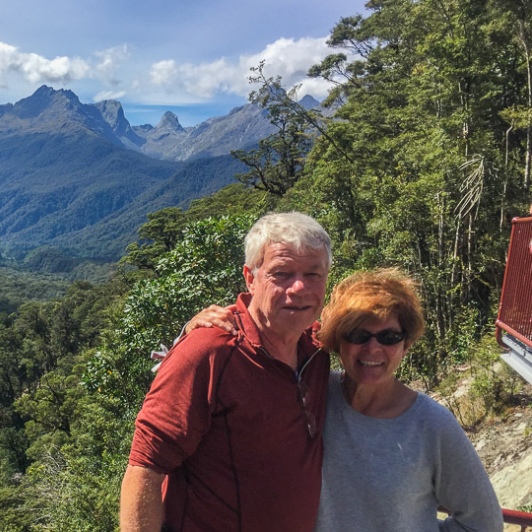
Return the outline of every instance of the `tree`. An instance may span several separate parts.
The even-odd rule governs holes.
[[[237,179],[243,183],[282,197],[303,175],[305,158],[311,149],[313,142],[311,123],[317,124],[319,120],[316,111],[307,111],[293,100],[296,94],[296,89],[287,93],[282,86],[280,77],[276,78],[266,78],[263,71],[265,62],[261,62],[258,67],[250,69],[256,74],[250,78],[250,82],[262,84],[260,88],[250,94],[250,101],[267,110],[270,121],[277,129],[275,133],[260,141],[258,148],[247,151],[241,150],[232,151],[231,154],[250,168],[249,172],[237,174]]]
[[[506,103],[512,105],[501,115],[511,126],[507,133],[513,132],[514,134],[520,130],[525,132],[525,148],[524,152],[525,162],[524,166],[523,187],[528,191],[530,187],[530,179],[532,160],[532,27],[531,23],[532,7],[527,0],[494,0],[493,5],[493,20],[492,25],[494,38],[508,40],[508,35],[512,37],[511,42],[515,44],[517,48],[512,56],[504,58],[507,64],[509,59],[514,70],[513,76],[506,76],[509,81],[515,83],[513,90],[513,98]]]
[[[223,305],[233,301],[235,297],[244,287],[242,274],[243,258],[243,240],[255,217],[250,215],[210,218],[189,224],[183,231],[182,237],[173,250],[161,256],[156,266],[157,278],[140,280],[129,293],[123,304],[116,308],[112,328],[104,337],[104,345],[88,364],[85,381],[90,390],[104,390],[110,397],[118,398],[127,413],[136,413],[153,376],[149,369],[154,363],[147,358],[151,350],[157,350],[162,343],[169,348],[186,321],[210,301]]]
[[[186,211],[176,207],[170,207],[148,214],[148,222],[140,227],[138,232],[140,241],[130,244],[127,248],[127,254],[120,260],[120,264],[126,266],[133,266],[142,271],[144,276],[157,275],[156,266],[160,256],[172,250],[183,237],[183,232],[187,225],[197,221],[211,217],[220,217],[229,212],[236,215],[248,213],[254,213],[258,216],[273,209],[277,200],[270,194],[239,183],[235,183],[207,196],[193,200]],[[140,276],[127,276],[135,279]]]
[[[127,249],[127,253],[120,261],[121,264],[130,264],[142,270],[153,270],[158,257],[162,254],[171,250],[175,245],[179,239],[187,218],[180,207],[169,207],[155,212],[148,214],[148,222],[141,226],[138,232],[140,238],[144,243],[140,244],[136,242],[128,245]]]
[[[508,39],[507,12],[500,2],[477,0],[373,0],[366,5],[371,15],[342,18],[327,42],[335,51],[308,73],[335,83],[326,104],[336,107],[335,119],[318,139],[306,163],[307,176],[286,195],[324,223],[341,251],[345,269],[397,264],[417,275],[422,281],[429,321],[430,351],[442,353],[441,360],[418,359],[418,367],[433,374],[445,363],[464,355],[454,332],[463,318],[473,324],[477,335],[490,320],[502,269],[509,212],[523,203],[524,191],[513,173],[516,159],[527,150],[516,146],[511,157],[504,157],[508,126],[499,115],[512,102],[524,101],[521,65],[517,44]],[[475,320],[468,319],[473,311]]]

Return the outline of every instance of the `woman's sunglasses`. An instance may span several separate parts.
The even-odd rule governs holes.
[[[343,336],[344,340],[352,344],[359,345],[367,343],[374,336],[379,344],[388,346],[397,344],[404,340],[406,336],[406,332],[392,329],[387,329],[374,333],[361,329],[355,329]]]

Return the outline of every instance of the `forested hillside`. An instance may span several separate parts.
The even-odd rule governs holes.
[[[0,254],[16,261],[24,260],[37,249],[40,256],[71,273],[89,260],[96,264],[116,261],[121,257],[148,213],[170,206],[187,207],[192,199],[208,195],[234,182],[234,175],[246,167],[230,154],[231,149],[250,148],[272,132],[267,110],[251,103],[235,109],[228,115],[211,119],[190,128],[182,128],[175,115],[167,112],[157,126],[130,126],[118,101],[105,101],[95,104],[82,104],[74,92],[42,86],[32,95],[13,104],[0,105]]]
[[[321,116],[294,103],[282,89],[281,79],[266,79],[257,67],[255,100],[268,109],[276,131],[252,151],[236,153],[249,170],[237,176],[241,182],[195,202],[185,211],[173,206],[152,213],[140,231],[141,243],[132,244],[118,266],[116,275],[105,285],[76,282],[64,295],[45,302],[16,303],[0,316],[0,530],[19,531],[51,530],[116,531],[119,488],[126,463],[134,419],[153,376],[149,352],[163,344],[169,346],[186,319],[209,302],[229,303],[242,288],[243,235],[258,216],[271,210],[301,210],[320,220],[333,239],[335,258],[329,286],[354,269],[396,265],[414,274],[421,285],[428,323],[427,333],[401,369],[402,377],[444,394],[451,388],[458,368],[471,367],[471,392],[482,407],[470,423],[507,407],[520,391],[521,382],[509,373],[490,371],[497,354],[493,329],[512,217],[527,214],[531,200],[530,180],[532,145],[532,3],[515,0],[369,0],[367,17],[346,15],[333,29],[328,42],[332,54],[308,74],[336,82],[327,102],[337,111],[334,117]]]

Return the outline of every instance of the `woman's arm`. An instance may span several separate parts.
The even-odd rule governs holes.
[[[196,314],[184,327],[184,332],[188,333],[195,328],[216,326],[234,335],[237,334],[236,324],[232,309],[234,307],[223,307],[213,304]]]
[[[452,414],[445,412],[440,419],[435,420],[439,427],[440,448],[439,452],[440,462],[435,480],[435,491],[439,504],[449,510],[450,516],[440,523],[440,530],[447,532],[459,531],[496,532],[502,532],[504,526],[501,508],[487,473],[479,457],[467,436]]]

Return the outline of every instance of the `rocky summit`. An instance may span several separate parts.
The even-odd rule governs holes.
[[[72,91],[42,86],[32,95],[13,104],[0,105],[0,255],[5,258],[21,258],[29,251],[44,245],[58,247],[69,255],[104,260],[115,260],[123,254],[128,243],[135,241],[137,228],[145,222],[147,214],[168,206],[187,207],[191,200],[210,194],[233,182],[235,174],[245,170],[244,165],[229,154],[233,150],[249,149],[274,131],[266,111],[253,103],[236,108],[226,116],[213,118],[193,127],[183,128],[175,114],[167,111],[156,126],[131,126],[124,114],[121,104],[114,100],[84,105]],[[319,104],[312,97],[306,97],[303,103],[307,107]]]

